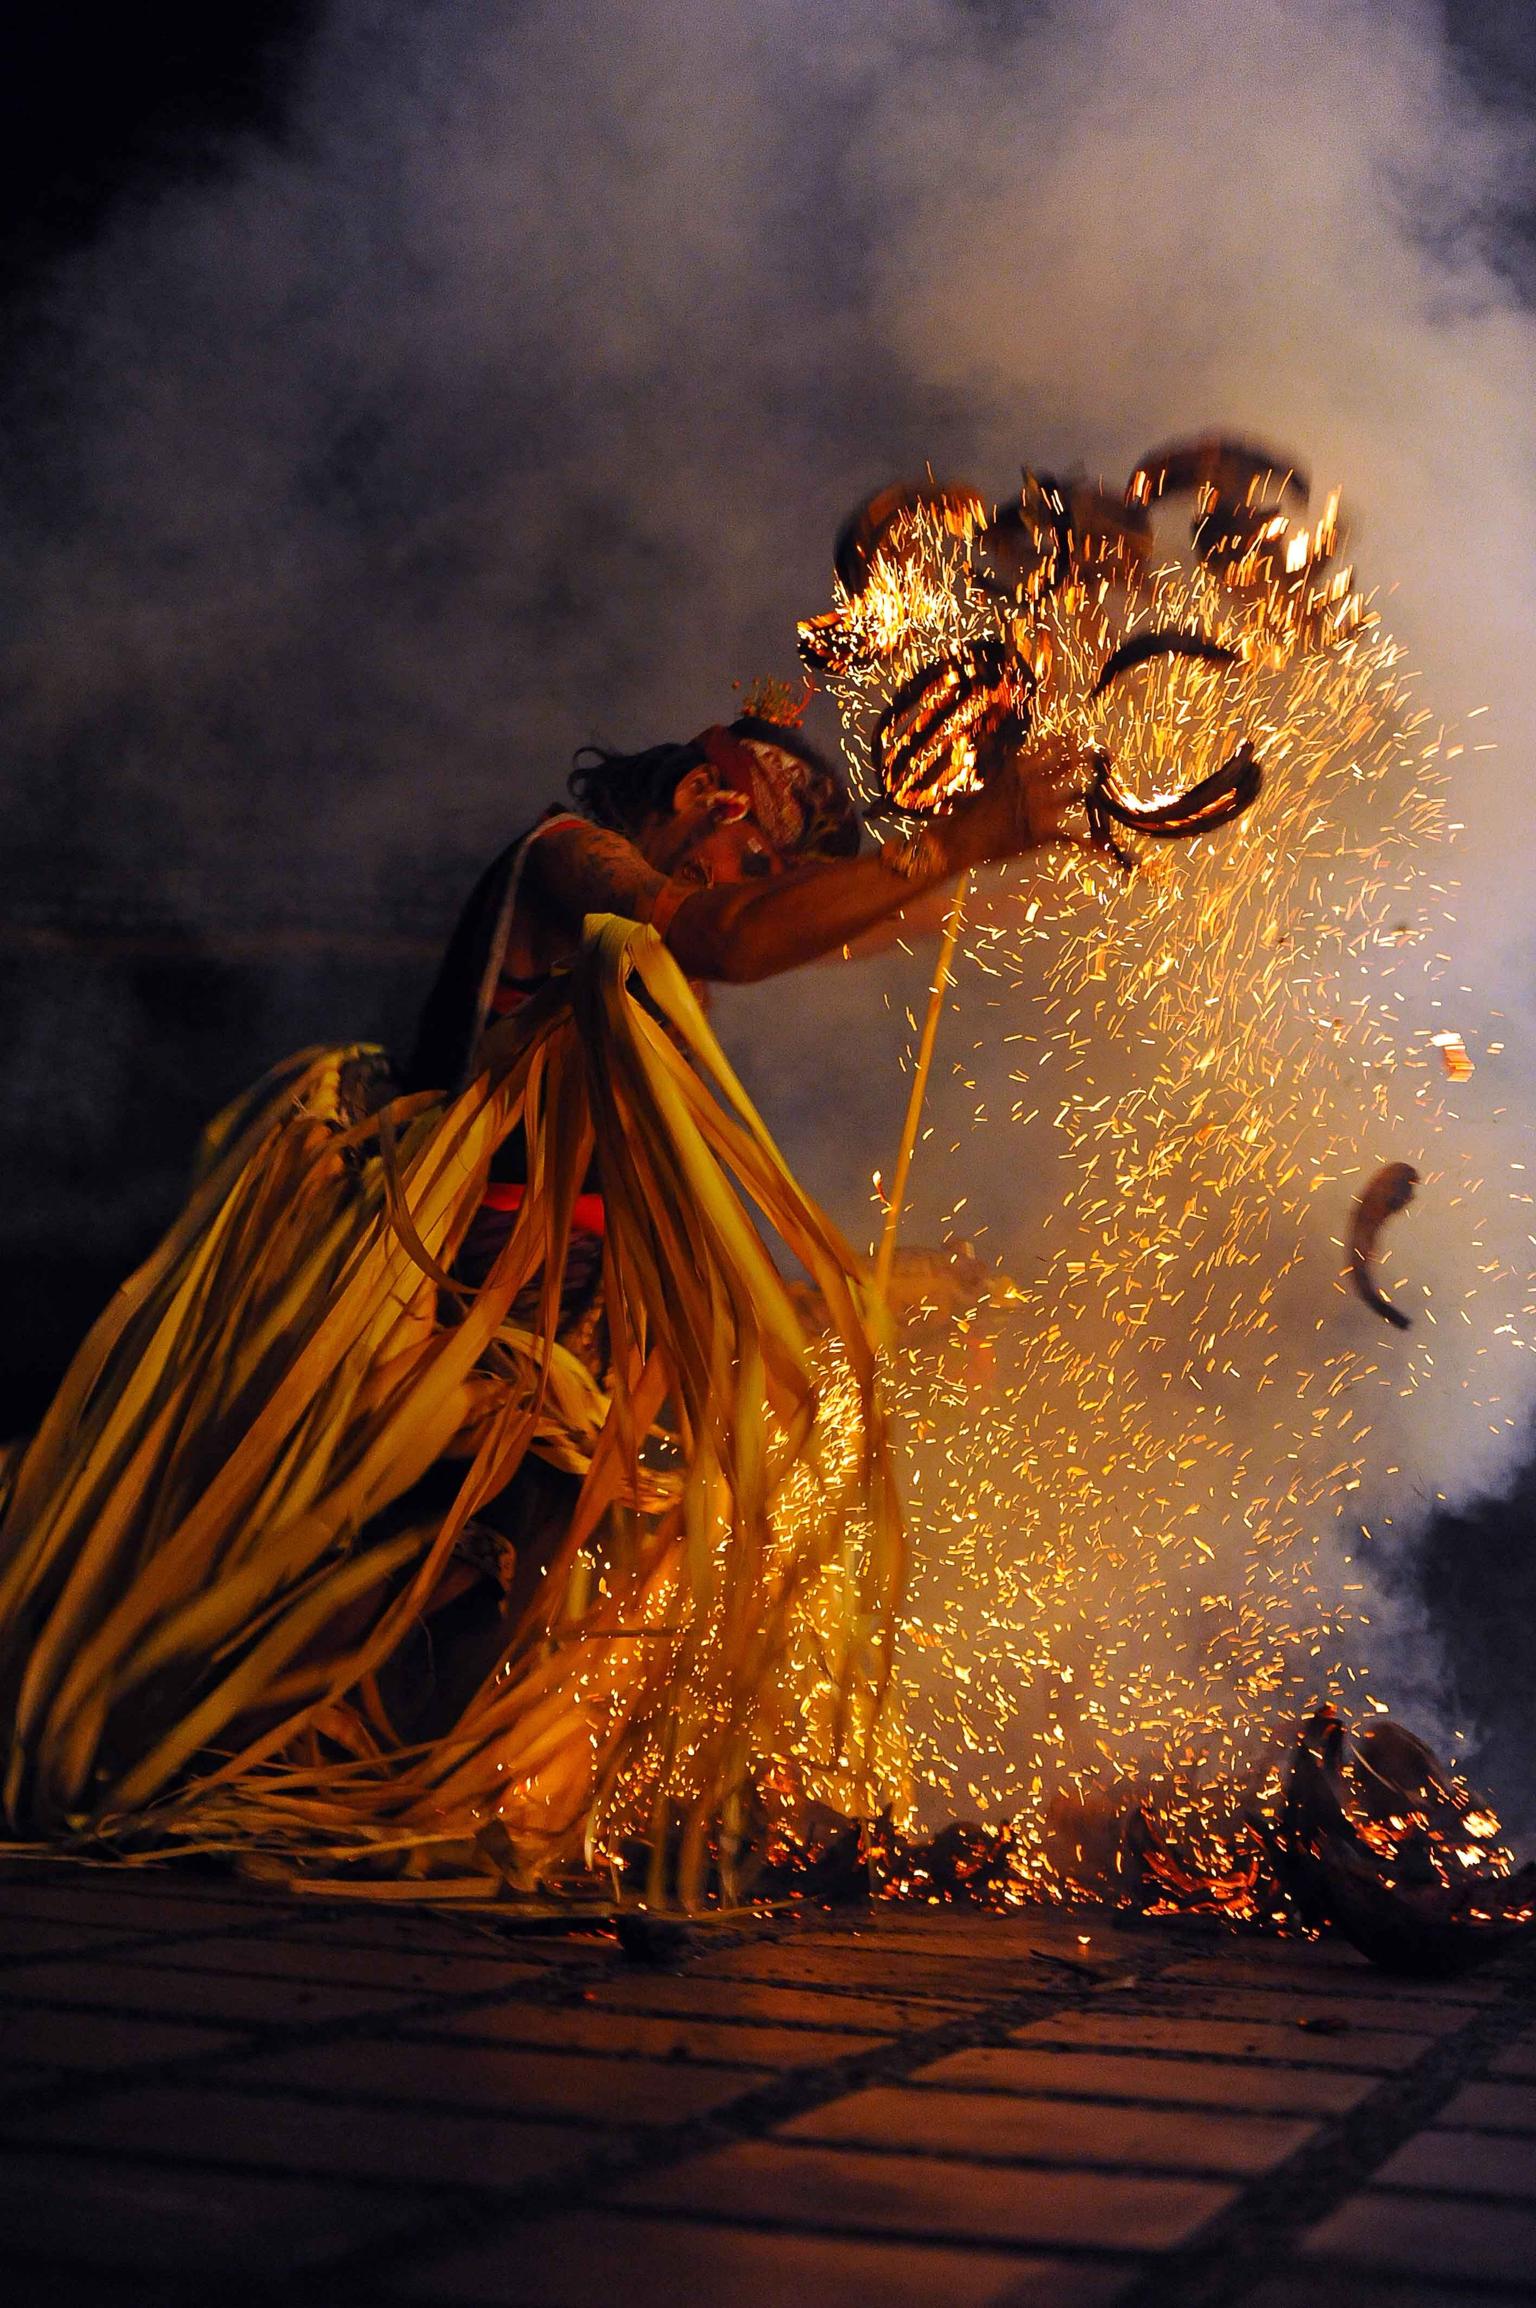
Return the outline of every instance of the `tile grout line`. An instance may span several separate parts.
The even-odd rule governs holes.
[[[373,2278],[382,2251],[391,2272],[406,2258],[439,2250],[447,2243],[486,2238],[526,2217],[531,2204],[543,2211],[578,2207],[598,2189],[643,2170],[662,2169],[706,2148],[755,2139],[788,2118],[872,2082],[898,2081],[950,2051],[1005,2042],[1012,2028],[1089,2002],[1095,1983],[1090,1979],[1057,1977],[925,2027],[904,2029],[865,2051],[767,2076],[720,2108],[636,2133],[623,2143],[601,2136],[593,2151],[557,2179],[539,2178],[506,2190],[427,2183],[391,2183],[396,2192],[422,2196],[422,2218],[381,2245],[363,2244],[290,2274],[285,2296],[296,2304],[336,2300],[339,2288],[354,2288],[359,2299],[377,2296]],[[371,2036],[389,2040],[405,2014],[360,2015],[319,2027],[245,2031],[248,2041],[111,2074],[69,2080],[63,2088],[18,2095],[3,2111],[7,2131],[41,2109],[158,2084],[215,2086],[247,2092],[255,2106],[274,2089],[239,2084],[240,2065],[271,2050]],[[521,2001],[534,1983],[524,1976],[515,1991],[473,1991],[460,1998],[425,1998],[429,2012]],[[414,2094],[409,2104],[285,2083],[278,2094],[348,2105],[429,2105]],[[568,1992],[574,1976],[596,1984],[589,1971],[549,1980],[543,2001]],[[473,2112],[557,2124],[561,2119],[512,2108]],[[1150,1980],[1183,1951],[1147,1947],[1161,1959],[1145,1967]],[[604,1982],[632,1975],[632,1968],[617,1957]],[[444,2100],[432,2107],[463,2114],[462,2104]],[[339,2187],[359,2184],[347,2175],[327,2175]],[[119,2161],[110,2151],[91,2149],[92,2159]],[[240,2289],[226,2284],[226,2298],[239,2301]]]
[[[1013,1946],[1006,1955],[1021,1966],[1032,1959],[1049,1975],[1043,1982],[901,2030],[858,2029],[886,2040],[840,2058],[766,2075],[720,2108],[639,2132],[625,2142],[603,2137],[562,2176],[503,2189],[428,2181],[387,2182],[398,2195],[420,2201],[420,2217],[384,2242],[353,2245],[293,2274],[286,2289],[297,2304],[377,2296],[376,2276],[453,2245],[496,2241],[529,2215],[577,2208],[622,2178],[667,2167],[707,2148],[763,2139],[780,2123],[868,2084],[899,2083],[947,2052],[1004,2043],[1019,2025],[1087,2007],[1107,2009],[1098,1980],[1043,1949]],[[1224,2308],[1285,2260],[1300,2233],[1361,2185],[1400,2144],[1438,2111],[1502,2037],[1511,2007],[1532,1982],[1529,1957],[1495,2002],[1469,2004],[1466,2022],[1429,2044],[1410,2068],[1382,2080],[1351,2112],[1322,2122],[1315,2136],[1274,2171],[1239,2185],[1235,2199],[1187,2244],[1158,2256],[1153,2273],[1134,2283],[1123,2308]],[[260,2101],[276,2093],[342,2105],[413,2105],[564,2128],[579,2142],[581,2119],[514,2107],[465,2109],[462,2102],[392,2101],[384,2094],[241,2081],[241,2068],[269,2053],[363,2039],[475,2043],[473,2036],[443,2035],[440,2022],[532,2004],[544,2008],[648,1974],[620,1955],[564,1960],[554,1950],[501,1986],[403,1997],[399,2006],[288,2027],[198,2016],[196,2024],[225,2030],[221,2046],[114,2071],[75,2071],[12,2096],[3,2111],[11,2138],[28,2110],[100,2099],[154,2085],[217,2087]],[[25,1954],[15,1964],[82,1964],[131,1956],[146,1946],[169,1954],[178,1939],[227,1943],[232,1955],[247,1941],[302,1945],[283,1937],[294,1910],[274,1903],[263,1915],[174,1934],[140,1931],[57,1954]],[[729,1935],[713,1933],[649,1977],[676,1977],[680,2009],[640,2015],[683,2022],[701,2017],[686,2006],[691,1961],[759,1944],[766,1952],[795,1946],[798,1924],[776,1919]],[[905,2005],[911,2020],[922,2022],[924,1998],[940,2011],[950,2001],[941,1989],[912,1992],[882,1984],[878,1954],[871,1947],[871,1978],[862,1982],[730,1977],[730,1985],[799,1988],[833,2000],[875,1998]],[[362,1967],[370,1953],[429,1964],[502,1950],[515,1958],[520,1934],[480,1927],[448,1947],[354,1943]],[[1139,1991],[1185,1987],[1166,1975],[1191,1959],[1188,1943],[1149,1940],[1122,1958]],[[818,1941],[809,1958],[868,1928],[868,1919],[817,1917],[803,1921]],[[834,2032],[840,2023],[829,2014],[816,2022],[702,2014],[726,2035],[738,2025]],[[657,2054],[535,2042],[503,2047],[566,2056],[590,2053],[654,2066]],[[1140,2057],[1226,2065],[1235,2055],[1137,2046]],[[1342,1977],[1304,1983],[1309,2000],[1348,1995],[1352,1985]],[[1244,2067],[1316,2068],[1317,2060],[1243,2056]],[[325,2175],[337,2188],[385,2186],[368,2176]],[[789,2229],[804,2235],[846,2235],[837,2225],[812,2222]],[[733,2217],[730,2225],[784,2230],[787,2222]],[[1102,2265],[1107,2247],[1080,2247],[1075,2257]],[[1060,2097],[1070,2098],[1071,2049],[1065,2050]],[[732,2064],[724,2045],[721,2058],[688,2062],[701,2069]],[[202,2167],[245,2172],[257,2168],[231,2161]],[[262,2165],[268,2177],[293,2178],[289,2167]],[[686,2221],[693,2215],[680,2208],[651,2216]],[[1412,2013],[1399,2010],[1398,2027],[1412,2029]],[[603,2209],[629,2218],[631,2208],[604,2203]],[[175,1962],[152,1967],[174,1981]],[[285,1975],[266,1976],[280,1998]],[[1379,2027],[1392,2031],[1394,2018],[1384,2010]],[[1329,2072],[1348,2072],[1344,2061],[1328,2061]]]
[[[266,2054],[334,2044],[372,2036],[388,2040],[423,2018],[463,2016],[525,2002],[547,2005],[565,2002],[576,1988],[629,1976],[634,1967],[616,1950],[604,1969],[581,1960],[562,1964],[558,1956],[535,1969],[515,1972],[504,1985],[449,1993],[429,1990],[415,1996],[403,1990],[400,2005],[338,2015],[329,2021],[266,2022],[141,2012],[126,2015],[152,2026],[169,2022],[219,2032],[233,2041],[111,2069],[62,2069],[8,2096],[0,2110],[0,2126],[9,2131],[20,2118],[70,2104],[154,2085],[225,2081],[219,2070]],[[467,1950],[383,1949],[353,1943],[361,1956],[373,1952],[429,1962]],[[0,1999],[0,2018],[8,2010],[80,2010],[55,2000]],[[338,1984],[323,1977],[296,1982],[277,1972],[241,1975],[270,1981],[276,1999],[291,1985],[325,1986]],[[146,1944],[165,1948],[166,1937],[141,1934],[112,1944],[113,1957]],[[235,1925],[227,1936],[232,1949],[253,1937],[266,1944],[274,1938]],[[742,1933],[722,1945],[750,1944],[752,1934]],[[177,1966],[143,1966],[177,1977]],[[68,1961],[73,1958],[32,1957],[26,1962]],[[337,2097],[297,2088],[297,2096]],[[199,1941],[225,1934],[198,1933]]]
[[[1507,1976],[1503,1996],[1476,2009],[1463,2026],[1432,2042],[1409,2068],[1384,2078],[1367,2098],[1329,2123],[1284,2162],[1252,2182],[1185,2245],[1161,2257],[1154,2270],[1126,2295],[1118,2308],[1234,2308],[1260,2283],[1292,2263],[1300,2237],[1361,2188],[1391,2155],[1431,2121],[1506,2039],[1512,2009],[1520,2009],[1536,1977],[1536,1955],[1524,1948],[1519,1966]],[[1488,2294],[1493,2308],[1501,2292],[1494,2286]]]
[[[142,2087],[213,2081],[242,2090],[237,2069],[252,2059],[293,2049],[320,2048],[361,2038],[433,2040],[438,2032],[430,2023],[529,2003],[544,2007],[563,2004],[583,1989],[663,1975],[626,1957],[616,1948],[596,1965],[584,1958],[562,1961],[558,1952],[535,1968],[518,1972],[503,1985],[451,1993],[428,1990],[416,1997],[403,1990],[400,2005],[289,2025],[197,2015],[135,2013],[148,2026],[172,2020],[231,2038],[213,2049],[203,2048],[110,2069],[61,2070],[7,2096],[0,2119],[7,2130],[26,2115]],[[685,1994],[688,1962],[760,1944],[773,1947],[795,1944],[796,1924],[771,1924],[714,1934],[683,1956],[675,1973]],[[475,1932],[474,1943],[451,1949],[386,1948],[354,1942],[361,1958],[372,1952],[427,1962],[470,1954],[483,1961],[498,1942],[516,1959],[518,1933]],[[1092,1989],[1093,1981],[1079,1977],[1021,1991],[1040,2017],[1071,2007]],[[175,1944],[163,1934],[139,1933],[65,1957],[28,1956],[16,1963],[74,1962],[81,1955],[120,1958],[146,1946],[165,1951]],[[815,1983],[815,1992],[868,2000],[871,1992],[921,2008],[925,2000],[944,2008],[946,1997],[883,1989],[875,1982],[852,1985]],[[262,1945],[282,1937],[258,1925],[181,1935],[201,1941],[215,1939],[235,1953],[249,1940]],[[367,2105],[371,2095],[347,2095],[294,2083],[293,2096],[332,2100],[354,2098]],[[882,2035],[882,2044],[852,2058],[873,2057],[901,2037],[899,2031],[852,2027],[848,2032]],[[0,1998],[0,2009],[69,2009],[67,2003]],[[989,2006],[977,1999],[959,2021],[980,2024]],[[283,1991],[283,1973],[243,1975],[271,1979],[275,1996]],[[650,2055],[637,2051],[605,2055],[643,2063]],[[1152,1977],[1177,1955],[1170,1948],[1148,1972]],[[547,2048],[554,2057],[580,2047],[527,2045],[523,2049]],[[752,1981],[749,1976],[734,1984],[794,1985],[780,1980]],[[828,2022],[802,2023],[808,2032],[826,2032]],[[143,1966],[176,1977],[176,1965]],[[811,1929],[836,1935],[835,1927],[819,1920]],[[693,2015],[685,2012],[656,2015],[684,2021]],[[305,1985],[336,1984],[320,1974]],[[724,2019],[719,2025],[773,2024]],[[730,2066],[729,2059],[696,2064]]]
[[[388,2270],[452,2244],[484,2243],[515,2229],[533,2205],[543,2215],[582,2209],[619,2181],[666,2168],[708,2149],[762,2140],[775,2126],[868,2084],[897,2083],[949,2052],[1007,2043],[1014,2028],[1090,2002],[1095,1982],[1078,1977],[992,2000],[972,2013],[900,2034],[867,2052],[781,2074],[714,2110],[603,2148],[557,2179],[535,2181],[516,2191],[474,2191],[429,2205],[420,2228],[392,2236],[387,2247]],[[294,2308],[342,2299],[374,2300],[379,2250],[363,2245],[302,2273],[295,2279]],[[840,2235],[834,2226],[801,2223],[790,2233]],[[1161,1962],[1147,1966],[1146,1979],[1155,1979],[1180,1953],[1170,1949]],[[603,2202],[600,2209],[629,2216],[625,2207]],[[731,2225],[755,2226],[751,2220],[733,2218]]]

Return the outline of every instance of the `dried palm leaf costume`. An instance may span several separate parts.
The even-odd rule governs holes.
[[[890,1799],[879,1754],[902,1545],[855,1259],[787,1171],[653,923],[589,913],[576,957],[539,985],[507,988],[500,970],[530,836],[484,877],[451,948],[403,1089],[375,1048],[314,1048],[288,1060],[213,1123],[187,1207],[87,1337],[34,1439],[11,1452],[0,1533],[0,1707],[5,1727],[4,1823],[10,1838],[133,1855],[210,1849],[280,1873],[456,1877],[468,1896],[505,1878],[530,1888],[636,1836],[650,1841],[650,1894],[696,1901],[716,1882],[730,1891],[757,1788],[784,1780],[856,1814]],[[500,1574],[490,1649],[461,1691],[431,1673],[440,1628],[487,1563]],[[831,1343],[807,1338],[758,1226],[761,1220],[812,1276],[831,1315]],[[829,1449],[821,1410],[829,1382],[842,1404],[839,1447]],[[644,901],[658,920],[681,893],[669,883]]]

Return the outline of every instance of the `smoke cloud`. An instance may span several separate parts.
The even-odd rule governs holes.
[[[439,933],[480,862],[559,790],[574,746],[682,734],[729,711],[729,680],[791,669],[793,619],[824,604],[832,528],[860,492],[925,464],[1004,492],[1021,461],[1121,475],[1156,440],[1223,426],[1298,453],[1355,508],[1357,560],[1424,675],[1423,696],[1497,743],[1455,760],[1451,815],[1463,823],[1443,937],[1455,980],[1504,1013],[1505,1054],[1468,1112],[1477,1151],[1502,1164],[1533,1116],[1531,732],[1536,728],[1536,325],[1514,285],[1508,234],[1533,181],[1530,135],[1461,77],[1435,9],[1394,0],[869,0],[482,7],[336,0],[311,50],[284,137],[235,145],[220,178],[146,194],[56,277],[36,343],[17,368],[1,477],[3,887],[14,917],[83,905],[175,921],[211,943],[278,924]],[[903,1086],[896,1064],[926,965],[900,956],[722,1002],[722,1021],[792,1159],[862,1239],[871,1167],[889,1158]],[[1044,1203],[1016,1154],[975,1138],[966,1144],[967,1227],[1001,1255],[1018,1255]],[[1515,1445],[1451,1409],[1427,1417],[1409,1482],[1455,1501],[1496,1485]],[[83,1102],[107,1134],[131,1033],[110,1000],[74,1027]],[[18,1023],[7,1128],[29,1129],[61,1018],[31,1008]],[[920,1164],[913,1231],[932,1237],[956,1196],[954,1165]],[[936,1107],[935,1144],[964,1140],[975,1099],[952,1083]],[[1391,1620],[1421,1684],[1423,1643],[1406,1595]],[[968,1067],[1006,1069],[966,1033]]]

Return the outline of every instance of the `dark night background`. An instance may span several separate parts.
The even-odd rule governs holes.
[[[94,1308],[171,1212],[192,1138],[208,1113],[286,1048],[346,1034],[399,1035],[457,900],[506,814],[484,801],[444,806],[436,838],[387,852],[349,886],[326,861],[284,891],[264,866],[240,880],[238,822],[223,872],[180,902],[198,872],[196,843],[175,824],[160,825],[152,776],[114,795],[111,841],[92,820],[88,764],[59,759],[56,782],[38,777],[8,798],[0,849],[0,1048],[13,1212],[0,1240],[0,1389],[12,1427],[32,1418]],[[220,179],[259,147],[290,158],[304,137],[292,101],[329,16],[324,0],[223,0],[212,8],[74,6],[10,12],[0,51],[0,413],[9,432],[34,444],[34,462],[12,478],[12,507],[34,531],[54,519],[55,464],[67,465],[77,405],[59,384],[74,356],[55,288],[123,223]],[[1448,1647],[1454,1699],[1486,1732],[1477,1769],[1494,1789],[1531,1791],[1532,1676],[1536,1671],[1536,1577],[1531,1570],[1536,1458],[1505,1498],[1435,1522],[1410,1572]],[[1536,113],[1536,48],[1526,7],[1450,5],[1442,25],[1463,77],[1489,116],[1523,128]],[[1504,209],[1496,261],[1518,300],[1536,299],[1536,206],[1516,187]],[[617,590],[666,582],[665,545],[604,532],[602,585]],[[805,540],[801,566],[813,586],[841,484],[850,499],[891,460],[877,440],[861,470],[828,456],[824,531]],[[560,590],[567,581],[557,538],[540,567],[543,600],[518,602],[520,622],[563,649]],[[364,420],[333,448],[326,488],[367,495],[372,449]],[[303,682],[326,680],[330,642],[321,633],[308,660],[278,656],[265,707],[276,720],[288,709],[281,668],[302,663]],[[250,798],[252,858],[281,807],[253,767]],[[541,406],[535,378],[515,418],[531,447],[557,414]],[[726,626],[726,649],[750,653],[756,629],[746,614]],[[158,887],[133,862],[162,840],[169,864]],[[980,28],[1021,11],[980,0],[967,13]],[[217,758],[241,758],[245,734],[218,727]],[[682,708],[689,727],[719,704],[701,688]],[[342,651],[337,678],[367,684],[369,665]],[[944,409],[915,396],[917,436]],[[856,373],[833,379],[853,409],[863,388]],[[590,577],[591,538],[565,539]],[[770,310],[781,288],[769,279],[760,292]],[[731,669],[756,670],[750,654],[734,654]],[[593,729],[569,726],[566,749]],[[222,798],[237,822],[241,796]]]

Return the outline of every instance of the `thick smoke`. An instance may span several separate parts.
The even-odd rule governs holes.
[[[38,416],[13,434],[7,465],[8,764],[21,819],[9,845],[190,916],[312,914],[345,895],[359,917],[485,843],[547,791],[576,740],[690,726],[721,708],[729,677],[787,660],[792,617],[821,596],[829,528],[859,486],[930,458],[1001,489],[1021,457],[1122,471],[1148,440],[1198,424],[1234,423],[1298,446],[1363,509],[1371,568],[1402,586],[1395,617],[1449,711],[1492,699],[1504,742],[1491,793],[1513,808],[1527,675],[1514,642],[1529,594],[1532,329],[1492,264],[1488,236],[1527,159],[1458,84],[1428,9],[1108,2],[1065,9],[876,5],[393,10],[356,0],[333,8],[280,147],[252,140],[218,181],[148,195],[61,278],[33,378]]]
[[[220,179],[146,196],[58,277],[3,451],[5,891],[14,910],[144,912],[218,941],[276,926],[437,933],[474,867],[557,789],[574,745],[681,734],[728,711],[730,678],[790,668],[793,618],[823,604],[832,525],[861,490],[928,462],[1001,492],[1022,460],[1122,474],[1158,438],[1223,425],[1298,452],[1358,509],[1358,556],[1441,708],[1498,743],[1456,761],[1452,815],[1466,823],[1444,937],[1460,981],[1506,1011],[1504,1072],[1479,1099],[1491,1166],[1530,1120],[1529,907],[1519,875],[1534,846],[1528,759],[1536,690],[1525,634],[1536,583],[1536,329],[1502,266],[1500,232],[1530,184],[1528,143],[1459,80],[1435,11],[1394,0],[1084,0],[1071,8],[924,0],[475,7],[337,0],[314,46],[284,139],[236,147]],[[862,1237],[869,1169],[889,1156],[901,1088],[895,1061],[924,968],[898,958],[721,1006],[789,1152]],[[1026,1244],[1037,1203],[1012,1150],[973,1142],[965,1223],[1002,1253]],[[1456,1498],[1498,1479],[1497,1455],[1450,1416],[1434,1421],[1421,1488]],[[93,1124],[108,1138],[129,1026],[109,1004],[89,1034]],[[20,1104],[40,1107],[54,1040],[22,1019]],[[919,1174],[915,1231],[933,1233],[956,1192],[952,1167]],[[935,1143],[959,1137],[974,1098],[941,1098]]]

